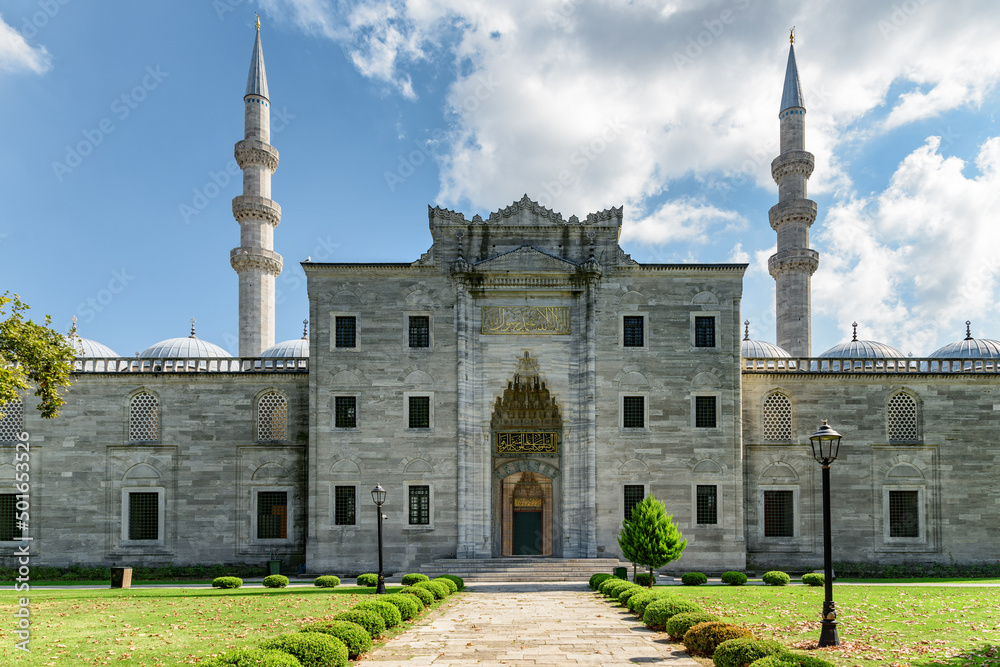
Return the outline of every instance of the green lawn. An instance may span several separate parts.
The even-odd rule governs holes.
[[[834,597],[837,607],[841,647],[812,653],[844,667],[886,665],[929,667],[933,665],[1000,665],[998,652],[980,662],[955,660],[955,656],[974,650],[984,652],[1000,644],[1000,587],[978,587],[834,586]],[[820,636],[819,620],[824,594],[822,587],[789,586],[702,586],[674,588],[680,596],[698,602],[707,610],[751,628],[758,637],[778,640],[790,646],[804,648]]]
[[[174,665],[180,662],[190,662],[228,648],[255,644],[262,640],[293,631],[306,622],[332,616],[374,593],[374,588],[352,588],[216,589],[30,590],[31,650],[29,654],[14,648],[13,617],[19,595],[7,589],[0,593],[0,612],[3,616],[4,637],[0,642],[0,665],[71,667],[89,665]]]

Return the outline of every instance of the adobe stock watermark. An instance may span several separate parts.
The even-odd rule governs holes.
[[[899,31],[918,11],[922,6],[926,5],[929,0],[906,0],[906,1],[892,5],[890,12],[876,21],[876,26],[879,30],[883,38],[887,39],[891,35]]]
[[[718,16],[701,21],[704,28],[692,36],[688,37],[683,53],[676,50],[672,55],[673,60],[678,69],[682,70],[693,63],[697,59],[723,35],[727,26],[732,25],[736,20],[739,12],[744,11],[752,5],[753,0],[731,0],[736,9],[728,8],[724,9],[719,12]]]
[[[14,521],[16,529],[20,531],[20,536],[14,539],[24,544],[14,548],[12,556],[17,560],[17,574],[15,578],[14,591],[23,593],[30,591],[30,551],[28,542],[32,540],[29,533],[30,487],[30,434],[22,431],[18,436],[14,454],[15,482],[13,486],[15,490]],[[18,599],[17,607],[13,614],[16,628],[13,632],[20,641],[15,643],[15,648],[27,652],[31,651],[29,646],[31,631],[30,612],[30,600],[27,596]]]
[[[568,160],[573,169],[561,169],[554,180],[540,182],[541,192],[538,201],[544,207],[551,208],[553,202],[563,191],[567,187],[572,186],[578,182],[579,176],[589,168],[623,132],[625,127],[620,118],[616,117],[606,123],[597,136],[585,143],[578,146],[570,155]]]
[[[83,139],[74,145],[67,145],[64,161],[52,161],[52,168],[58,181],[62,182],[65,176],[73,171],[111,134],[117,129],[113,117],[105,117],[97,123],[95,128],[82,130]],[[110,111],[118,121],[125,121],[132,113],[169,75],[158,66],[146,66],[146,73],[138,84],[112,101],[110,105]]]
[[[130,283],[135,280],[135,276],[128,273],[124,266],[119,270],[112,270],[111,277],[105,288],[100,289],[95,295],[86,299],[78,304],[76,311],[77,316],[87,323],[91,322],[112,303],[117,295],[123,292]]]
[[[72,0],[40,0],[37,4],[39,11],[35,12],[29,16],[24,17],[21,28],[19,32],[26,39],[30,39],[37,35],[40,30],[49,24],[50,21],[60,12],[62,7],[68,4]]]
[[[565,29],[570,27],[570,19],[576,11],[581,0],[564,0],[553,10],[546,10],[545,16],[550,28],[554,29],[558,28]]]
[[[248,0],[213,0],[212,5],[213,10],[215,11],[220,21],[224,20],[227,14],[234,12],[236,8],[246,4]]]

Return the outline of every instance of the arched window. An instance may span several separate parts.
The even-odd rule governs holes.
[[[0,442],[15,442],[19,440],[19,436],[23,429],[23,404],[21,400],[16,399],[0,406],[0,412],[3,416],[0,420]]]
[[[146,391],[141,391],[133,396],[130,402],[129,415],[129,441],[154,441],[159,440],[159,402],[156,396]]]
[[[288,411],[287,400],[280,393],[271,391],[265,394],[259,398],[257,406],[257,440],[287,440],[287,425]]]
[[[792,440],[791,402],[785,394],[775,392],[767,396],[763,402],[762,409],[763,439],[767,441],[788,441]]]
[[[887,423],[888,441],[893,442],[913,442],[918,440],[917,415],[917,403],[913,396],[905,392],[899,392],[890,397],[887,403]]]

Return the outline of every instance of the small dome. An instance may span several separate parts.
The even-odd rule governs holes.
[[[98,342],[77,336],[69,336],[66,341],[76,350],[76,358],[118,358],[121,356],[110,348]]]
[[[930,358],[1000,358],[1000,342],[989,339],[976,339],[971,336],[971,322],[966,320],[967,330],[966,339],[946,345],[931,353]]]
[[[745,339],[741,341],[741,356],[744,358],[789,358],[790,354],[776,345],[763,341]]]
[[[156,343],[139,354],[140,358],[232,358],[232,355],[222,348],[209,342],[192,337],[185,338],[172,338]]]
[[[818,356],[822,358],[857,358],[864,359],[887,358],[904,358],[905,356],[902,352],[891,346],[876,341],[864,340],[858,340],[857,335],[858,323],[854,321],[852,341],[834,346]]]
[[[309,343],[308,339],[296,339],[278,343],[264,350],[260,355],[261,358],[300,358],[309,356]]]

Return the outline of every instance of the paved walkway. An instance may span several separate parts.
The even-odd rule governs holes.
[[[465,593],[449,598],[444,608],[366,656],[362,662],[373,667],[390,667],[394,665],[449,667],[476,665],[630,665],[652,663],[669,663],[678,667],[700,667],[698,663],[682,652],[675,652],[662,634],[650,631],[623,608],[601,601],[586,584],[562,583],[515,583],[509,584],[469,584]]]

